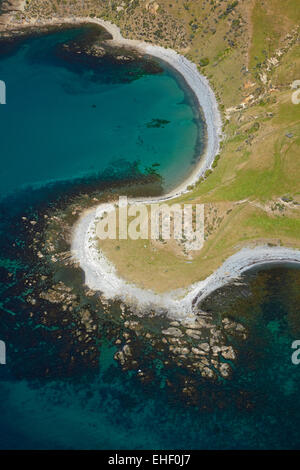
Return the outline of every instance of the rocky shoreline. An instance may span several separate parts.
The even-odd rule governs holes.
[[[18,343],[12,362],[14,370],[18,377],[68,377],[77,374],[93,373],[99,364],[100,344],[105,340],[110,341],[117,350],[113,355],[123,371],[129,371],[144,383],[153,386],[161,381],[161,369],[166,377],[165,385],[190,403],[202,402],[199,396],[199,382],[204,381],[218,388],[223,379],[231,379],[238,354],[235,342],[244,342],[248,335],[247,329],[240,323],[227,317],[222,318],[214,314],[199,310],[193,321],[175,321],[152,310],[145,318],[143,310],[132,308],[119,301],[110,301],[97,292],[89,289],[82,283],[81,270],[75,265],[67,249],[72,225],[85,204],[89,205],[91,197],[95,198],[100,196],[90,194],[90,199],[83,194],[68,201],[61,201],[50,208],[44,206],[33,212],[29,210],[11,224],[18,227],[19,237],[17,245],[11,247],[9,257],[17,257],[28,265],[26,277],[11,270],[1,274],[6,276],[11,300],[5,300],[4,318],[8,328],[7,333],[13,346]],[[27,351],[29,338],[31,345],[27,353],[40,344],[41,338],[51,353],[47,345],[51,344],[60,360],[59,365],[45,357],[41,359],[35,368],[22,366],[18,359],[22,350]],[[8,313],[14,309],[16,300],[22,296],[24,291],[24,307],[20,309],[28,320],[20,330],[13,328],[16,319]],[[156,370],[157,361],[162,365]],[[26,242],[27,250],[21,248]],[[206,407],[208,400],[202,400]]]

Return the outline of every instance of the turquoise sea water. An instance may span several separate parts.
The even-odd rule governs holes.
[[[115,337],[105,337],[103,319],[103,337],[97,346],[101,357],[94,368],[71,367],[72,342],[69,338],[69,326],[61,325],[62,313],[57,311],[51,328],[44,324],[43,312],[32,314],[25,297],[35,289],[23,283],[41,269],[27,253],[28,237],[22,228],[21,218],[26,206],[26,217],[36,219],[37,207],[46,206],[69,190],[68,185],[60,186],[59,181],[75,182],[79,179],[86,189],[91,178],[118,177],[118,171],[127,162],[140,161],[141,170],[155,163],[160,163],[159,171],[165,179],[165,189],[182,180],[190,170],[197,138],[197,131],[192,108],[175,76],[165,69],[159,74],[154,66],[140,63],[119,64],[108,58],[100,63],[76,61],[73,56],[68,61],[58,46],[78,33],[73,31],[66,31],[27,40],[0,57],[0,78],[6,80],[8,89],[7,106],[0,108],[1,132],[1,196],[11,195],[0,202],[0,338],[7,341],[7,366],[0,365],[0,448],[5,449],[191,449],[300,448],[300,409],[298,403],[300,383],[300,367],[291,363],[291,342],[300,337],[300,271],[291,266],[272,268],[250,273],[245,278],[248,292],[225,290],[220,293],[221,303],[215,293],[205,306],[221,317],[229,315],[246,325],[249,332],[248,339],[239,347],[239,356],[232,379],[214,388],[202,381],[198,385],[203,391],[201,404],[189,405],[165,386],[165,370],[160,369],[159,380],[141,384],[134,371],[123,372],[113,358],[116,348],[113,344]],[[51,339],[51,335],[58,328],[66,342]],[[159,127],[153,127],[153,120],[171,121]],[[175,367],[172,375],[180,377],[180,373]],[[156,360],[153,368],[162,368]],[[44,372],[49,368],[53,373],[49,376]]]

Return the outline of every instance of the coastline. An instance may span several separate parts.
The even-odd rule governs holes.
[[[107,299],[118,299],[130,305],[142,308],[146,315],[148,311],[154,310],[158,313],[166,313],[173,319],[191,321],[195,319],[195,308],[201,301],[215,290],[238,278],[246,271],[252,267],[272,262],[280,263],[291,262],[300,263],[300,251],[283,247],[258,246],[254,248],[244,248],[231,256],[212,274],[205,279],[194,284],[187,288],[160,294],[147,290],[142,289],[118,277],[116,267],[91,243],[91,239],[95,234],[95,218],[109,207],[106,203],[84,212],[73,229],[71,250],[74,261],[79,263],[85,274],[85,285],[94,290],[101,291]],[[168,64],[178,72],[195,95],[202,110],[206,124],[207,140],[205,151],[193,172],[184,182],[171,192],[160,197],[150,199],[144,198],[138,198],[128,202],[145,203],[160,202],[173,199],[187,191],[187,187],[198,180],[212,164],[215,157],[219,150],[219,144],[222,134],[222,123],[216,99],[207,79],[198,72],[197,66],[184,57],[172,50],[135,40],[128,40],[123,38],[118,27],[104,20],[88,18],[76,18],[72,17],[50,21],[46,23],[29,22],[21,26],[36,27],[70,24],[94,23],[106,29],[113,37],[110,43],[136,49],[142,53],[160,59]]]

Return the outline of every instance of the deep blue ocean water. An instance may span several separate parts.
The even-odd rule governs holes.
[[[18,282],[33,272],[30,260],[22,256],[22,250],[26,253],[26,243],[20,234],[19,219],[25,206],[33,215],[39,203],[47,204],[47,184],[51,181],[51,201],[56,190],[60,195],[65,189],[58,181],[75,181],[104,173],[106,168],[119,167],[121,161],[140,161],[141,169],[160,162],[159,170],[166,181],[165,188],[183,179],[191,168],[198,133],[192,109],[176,79],[169,71],[154,74],[142,66],[118,64],[108,60],[100,66],[63,60],[56,46],[78,33],[66,31],[27,40],[0,59],[0,78],[6,80],[8,87],[7,106],[0,107],[1,133],[1,194],[11,196],[1,201],[0,290],[0,340],[9,337],[7,366],[0,365],[0,449],[197,449],[300,448],[300,411],[298,399],[300,384],[300,367],[292,364],[292,342],[300,337],[300,271],[291,266],[274,267],[250,273],[244,278],[251,291],[251,296],[224,291],[229,300],[225,306],[211,303],[218,315],[230,315],[245,324],[249,331],[248,340],[241,346],[233,378],[220,386],[212,406],[192,406],[177,398],[164,385],[162,370],[161,383],[141,383],[134,372],[123,372],[113,358],[116,348],[111,340],[102,338],[99,365],[91,371],[82,371],[63,377],[58,374],[48,379],[43,372],[46,365],[60,368],[56,344],[47,341],[42,325],[34,323],[24,299],[28,292],[18,290]],[[169,121],[164,127],[146,127],[154,119]],[[209,385],[200,385],[210,395]]]

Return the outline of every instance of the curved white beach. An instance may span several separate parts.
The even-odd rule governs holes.
[[[249,268],[259,264],[273,262],[293,262],[300,263],[300,251],[281,247],[272,247],[264,246],[253,248],[244,248],[226,260],[223,265],[210,276],[204,280],[191,285],[188,289],[173,291],[163,294],[158,294],[152,291],[142,289],[119,277],[115,267],[98,247],[93,239],[96,235],[96,217],[106,210],[112,209],[111,204],[102,204],[97,207],[84,213],[74,228],[71,249],[73,257],[79,263],[85,274],[85,283],[91,289],[100,291],[108,299],[119,299],[129,305],[138,307],[146,313],[151,310],[158,312],[167,312],[171,318],[182,319],[194,319],[193,300],[197,297],[198,301],[202,300],[216,289],[237,278]],[[212,164],[215,156],[219,151],[222,123],[215,96],[206,78],[199,73],[196,65],[174,51],[138,41],[124,39],[115,25],[102,20],[82,18],[75,22],[89,21],[99,24],[112,34],[114,43],[137,48],[144,53],[160,58],[177,70],[184,78],[187,84],[193,91],[197,99],[206,123],[207,135],[207,143],[205,152],[193,174],[183,183],[170,193],[158,198],[147,199],[141,198],[133,202],[151,203],[174,198],[186,191],[187,186],[197,181]]]
[[[204,280],[193,284],[188,289],[180,289],[162,294],[158,294],[150,290],[142,289],[119,277],[115,267],[98,247],[93,239],[96,235],[96,223],[95,219],[100,217],[105,211],[114,210],[114,204],[103,204],[85,213],[74,228],[71,250],[74,258],[78,261],[85,274],[85,284],[93,290],[100,291],[108,299],[118,299],[129,305],[142,309],[145,314],[154,309],[157,313],[167,311],[169,317],[180,320],[194,318],[193,304],[197,297],[197,303],[219,288],[238,278],[246,271],[255,266],[274,262],[279,263],[283,262],[300,263],[300,251],[283,247],[260,246],[255,248],[244,248],[230,257],[211,275]]]

